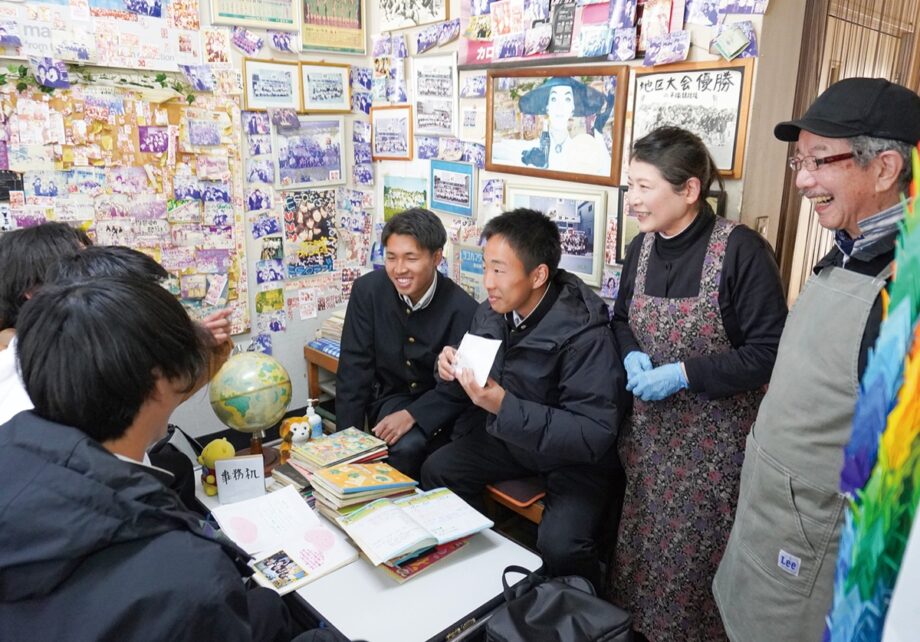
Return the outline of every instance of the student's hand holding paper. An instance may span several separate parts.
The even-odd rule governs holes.
[[[230,339],[230,323],[229,316],[233,313],[231,309],[227,308],[213,313],[202,319],[201,324],[208,330],[212,337],[215,345],[222,343]]]
[[[486,386],[488,377],[501,344],[501,340],[487,338],[466,333],[461,342],[454,360],[454,376],[456,377],[461,369],[468,369],[472,371],[476,381],[480,387]]]
[[[493,379],[489,377],[484,387],[479,385],[472,370],[464,368],[459,372],[458,381],[474,404],[490,413],[497,415],[505,395],[505,390]]]
[[[438,374],[441,379],[446,382],[455,380],[455,369],[457,350],[450,346],[445,346],[442,350],[438,358]]]
[[[372,430],[373,434],[386,442],[388,446],[392,446],[414,426],[415,420],[409,411],[404,409],[390,414],[380,420]]]

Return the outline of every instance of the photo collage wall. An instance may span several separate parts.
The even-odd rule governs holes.
[[[620,184],[624,147],[648,126],[649,118],[630,118],[631,113],[655,114],[654,122],[689,123],[711,145],[725,176],[740,177],[756,35],[748,16],[766,11],[766,1],[610,0],[563,3],[552,0],[461,0],[459,16],[450,17],[446,0],[391,0],[377,5],[371,34],[363,0],[313,1],[210,0],[201,7],[196,0],[33,0],[0,6],[0,48],[23,62],[13,72],[29,82],[22,93],[10,82],[1,86],[0,169],[15,172],[24,185],[0,203],[0,231],[56,219],[82,226],[101,244],[127,244],[149,253],[171,272],[169,287],[197,318],[226,305],[233,307],[233,333],[252,331],[257,348],[271,352],[273,335],[344,303],[356,276],[383,263],[379,235],[390,215],[417,204],[441,214],[450,235],[441,269],[481,301],[482,253],[478,245],[482,224],[506,208],[528,206],[548,213],[558,225],[563,242],[563,266],[612,300],[627,245],[637,231]],[[681,63],[691,43],[689,24],[721,58],[705,63]],[[132,72],[92,72],[92,65],[129,68]],[[553,107],[560,97],[572,106],[562,113]],[[250,320],[249,275],[255,316]],[[641,66],[623,66],[624,60],[642,60]]]

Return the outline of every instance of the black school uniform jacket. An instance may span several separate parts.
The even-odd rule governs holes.
[[[403,301],[383,269],[364,275],[354,282],[347,308],[336,380],[336,423],[339,430],[352,426],[363,429],[366,417],[371,428],[378,421],[381,408],[400,397],[405,401],[399,404],[411,413],[420,429],[430,438],[438,429],[450,427],[464,409],[444,403],[442,394],[435,389],[435,370],[438,356],[445,345],[457,346],[468,329],[477,306],[474,299],[451,280],[438,273],[434,297],[426,308],[413,312]]]
[[[506,316],[494,312],[487,301],[480,305],[471,328],[471,333],[503,341],[490,374],[505,390],[506,394],[497,415],[488,414],[486,431],[505,443],[511,453],[521,464],[541,472],[568,465],[614,462],[616,456],[614,446],[623,412],[621,401],[625,396],[625,373],[609,325],[607,305],[577,277],[559,269],[545,298],[528,319],[540,318],[532,325],[525,320],[522,328],[513,328]],[[462,388],[455,381],[438,386],[451,392],[455,399],[471,403]]]
[[[26,410],[0,426],[0,470],[4,470],[0,493],[0,640],[130,641],[135,640],[205,641],[286,640],[291,638],[290,617],[279,595],[263,587],[247,590],[241,577],[252,572],[246,568],[247,555],[226,539],[221,541],[181,504],[179,497],[162,483],[153,469],[120,460],[78,429],[51,423]]]

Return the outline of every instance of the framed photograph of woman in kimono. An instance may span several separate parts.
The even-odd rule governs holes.
[[[609,65],[503,70],[489,70],[487,80],[486,170],[585,183],[613,186],[617,184],[626,104],[627,67]]]

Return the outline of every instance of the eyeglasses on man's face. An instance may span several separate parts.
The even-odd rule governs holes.
[[[797,172],[803,169],[810,171],[815,171],[822,166],[833,163],[849,159],[854,157],[856,153],[851,152],[818,158],[813,156],[800,157],[796,156],[789,157],[787,162],[790,169]]]

